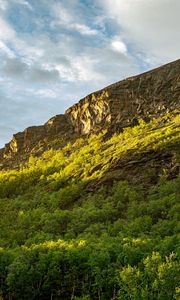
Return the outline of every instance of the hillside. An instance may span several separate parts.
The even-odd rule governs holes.
[[[5,299],[17,300],[46,299],[107,300],[111,299],[130,300],[168,300],[179,299],[180,294],[179,283],[179,240],[180,158],[180,94],[179,90],[180,60],[149,72],[124,80],[86,97],[66,111],[65,115],[59,115],[49,120],[45,125],[28,128],[24,132],[16,134],[1,152],[0,193],[0,247],[0,298]]]
[[[28,160],[30,153],[40,155],[45,150],[52,147],[59,148],[63,147],[70,140],[75,139],[83,135],[102,132],[104,130],[108,130],[109,133],[120,132],[126,127],[131,127],[137,125],[140,119],[147,121],[164,115],[169,112],[180,109],[180,59],[148,72],[132,77],[126,79],[111,85],[101,90],[91,94],[82,99],[78,103],[67,109],[64,115],[57,115],[52,118],[43,125],[30,127],[21,132],[14,134],[12,140],[6,144],[4,148],[0,150],[0,169],[14,168],[18,168],[20,162],[23,163]]]

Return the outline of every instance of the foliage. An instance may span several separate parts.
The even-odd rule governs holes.
[[[165,300],[178,299],[178,270],[179,231],[178,224],[179,218],[180,178],[176,170],[180,159],[180,151],[179,142],[180,134],[179,125],[180,121],[179,116],[168,115],[146,124],[143,120],[138,126],[131,128],[126,128],[122,133],[114,135],[107,140],[106,131],[98,135],[79,139],[66,145],[61,150],[50,149],[38,157],[31,156],[27,165],[18,170],[1,171],[0,176],[0,241],[1,245],[0,254],[0,298],[5,299],[17,300],[26,299],[74,299],[88,300],[131,299],[136,300],[161,299]],[[173,159],[167,163],[165,157],[161,163],[158,158],[165,154]]]

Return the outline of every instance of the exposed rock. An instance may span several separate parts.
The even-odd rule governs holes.
[[[46,134],[52,135],[53,134],[57,134],[61,132],[73,131],[73,128],[71,123],[66,115],[60,114],[62,115],[57,115],[53,117],[44,125]]]
[[[180,59],[161,67],[137,76],[131,77],[111,85],[101,90],[89,95],[68,109],[64,115],[57,115],[41,126],[33,126],[26,129],[22,132],[14,134],[12,140],[6,145],[4,149],[0,149],[0,164],[5,164],[5,160],[10,160],[18,153],[24,153],[24,156],[28,155],[33,146],[46,137],[53,137],[69,135],[76,133],[79,135],[97,132],[107,129],[111,132],[120,131],[123,127],[138,125],[138,120],[142,118],[147,121],[154,117],[157,117],[175,109],[180,110]]]
[[[55,135],[59,133],[63,134],[67,132],[68,131],[72,131],[72,127],[66,115],[56,115],[48,121],[48,122],[41,126],[34,126],[26,128],[23,132],[20,132],[16,134],[14,134],[12,140],[7,144],[6,144],[4,149],[1,149],[1,153],[0,154],[3,158],[8,159],[12,157],[13,155],[22,151],[27,152],[29,152],[33,145],[37,143],[40,140],[46,137]]]
[[[86,97],[70,108],[66,111],[66,115],[68,115],[76,131],[81,134],[86,134],[92,132],[96,132],[100,129],[108,128],[114,131],[124,127],[137,124],[137,120],[140,118],[149,118],[156,117],[180,107],[180,60],[168,64],[161,67],[134,77],[129,78],[111,85],[102,90],[101,90]]]
[[[100,130],[104,129],[110,124],[112,120],[112,116],[110,108],[109,98],[109,94],[107,90],[102,90],[102,91],[94,93],[81,100],[76,104],[67,110],[66,110],[65,114],[69,117],[71,121],[75,131],[80,134],[87,134],[94,131],[96,132]]]

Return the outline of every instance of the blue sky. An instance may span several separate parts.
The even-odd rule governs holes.
[[[1,61],[0,70],[0,146],[9,141],[13,133],[21,131],[28,126],[42,124],[53,115],[61,113],[67,108],[89,93],[122,79],[179,58],[180,44],[179,32],[180,26],[180,20],[179,16],[180,6],[180,0],[51,0],[0,0],[0,57]]]

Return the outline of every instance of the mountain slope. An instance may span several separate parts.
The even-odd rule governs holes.
[[[25,162],[28,158],[31,152],[38,155],[38,148],[41,155],[43,150],[53,146],[57,147],[61,147],[71,139],[75,139],[83,134],[97,133],[106,129],[110,132],[120,132],[124,127],[137,125],[139,119],[150,120],[154,117],[158,117],[163,115],[176,109],[180,110],[180,59],[161,67],[137,76],[131,77],[111,85],[84,98],[67,110],[64,115],[58,115],[52,118],[42,126],[36,126],[30,127],[21,132],[14,135],[12,140],[0,151],[0,163],[1,169],[15,166],[18,167],[18,162]]]
[[[119,123],[112,118],[109,122],[105,116],[108,110],[99,99],[104,90],[97,93],[93,96],[89,96],[62,115],[52,119],[39,129],[31,128],[22,133],[21,148],[17,148],[16,135],[13,142],[15,152],[9,152],[9,157],[2,158],[3,169],[0,173],[0,298],[18,300],[45,299],[107,300],[112,299],[129,300],[160,299],[171,300],[179,298],[179,220],[180,178],[180,123],[177,67],[178,61],[128,80],[134,88],[134,81],[145,80],[140,89],[146,96],[147,102],[141,114],[137,109],[133,112],[130,105],[126,107],[130,117],[137,119],[131,124],[120,107],[124,120]],[[146,114],[149,99],[148,90],[154,90],[157,73],[161,75],[163,89],[157,93],[166,107],[158,111],[158,106],[153,106],[153,114]],[[90,121],[94,117],[95,111],[107,121],[102,121],[95,116],[94,123]],[[20,168],[17,161],[20,157],[23,164]],[[117,84],[118,89],[124,85],[123,81]],[[146,91],[145,84],[149,82],[149,75],[151,79]],[[168,90],[172,98],[165,97]],[[82,132],[89,127],[90,131]],[[93,102],[94,96],[98,101]]]

